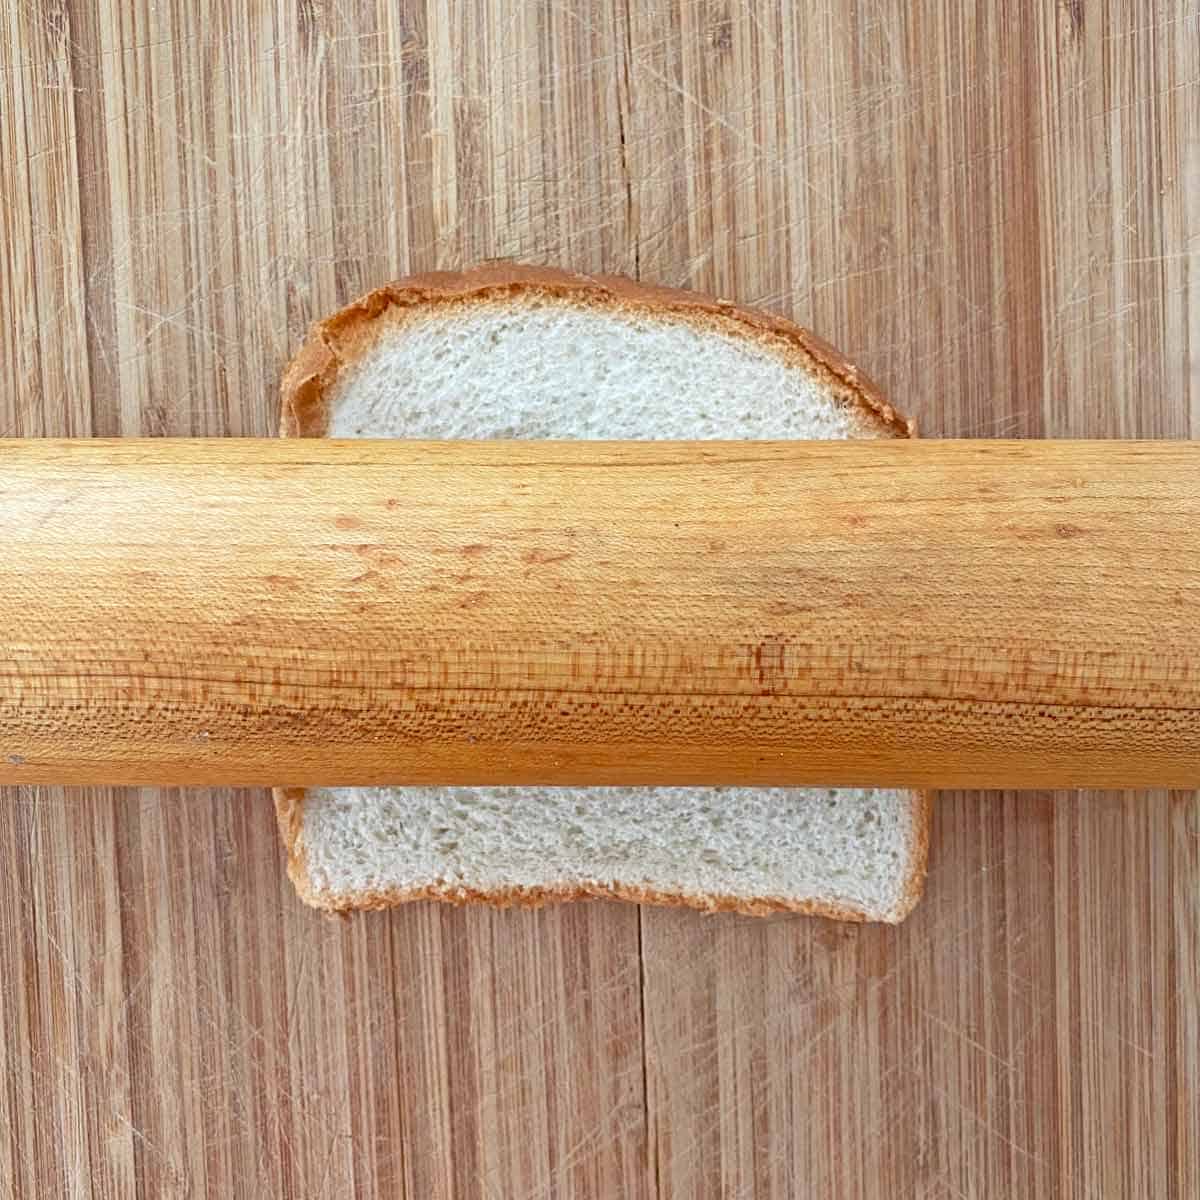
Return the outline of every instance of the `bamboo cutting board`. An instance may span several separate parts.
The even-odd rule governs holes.
[[[1200,14],[1193,0],[1076,0],[1015,5],[787,3],[541,3],[203,0],[14,0],[0,20],[0,435],[271,435],[278,373],[308,321],[389,276],[506,255],[702,288],[795,316],[845,349],[933,436],[1200,437]],[[937,807],[927,899],[898,930],[793,918],[745,919],[594,903],[527,913],[416,907],[334,923],[300,907],[287,883],[265,793],[9,789],[0,811],[0,1196],[798,1197],[1195,1196],[1200,1190],[1200,800],[1195,793],[943,795]]]

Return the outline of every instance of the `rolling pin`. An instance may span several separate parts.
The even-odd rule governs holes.
[[[3,441],[0,445],[0,783],[180,785],[560,784],[705,784],[999,787],[1200,785],[1200,443],[923,441],[742,443],[446,442],[283,440]]]

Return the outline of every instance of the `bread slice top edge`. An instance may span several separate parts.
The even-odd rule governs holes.
[[[437,272],[412,276],[375,289],[313,326],[284,374],[281,399],[281,436],[318,437],[327,435],[340,377],[360,364],[388,333],[435,310],[543,298],[578,307],[686,323],[695,329],[745,339],[819,380],[834,401],[852,412],[868,436],[917,437],[916,423],[898,413],[869,378],[819,337],[781,317],[690,291],[644,284],[616,276],[578,274],[554,268],[506,263],[491,263],[463,272]],[[790,911],[850,921],[898,922],[908,915],[921,896],[926,872],[932,803],[930,792],[910,791],[909,871],[897,901],[888,912],[873,912],[816,898],[716,895],[602,883],[552,885],[479,890],[450,883],[344,892],[316,888],[308,870],[303,836],[305,789],[274,788],[276,813],[288,858],[288,872],[301,898],[311,906],[333,912],[383,908],[419,899],[528,906],[589,897],[606,897],[752,915]]]
[[[578,274],[555,268],[508,263],[491,263],[461,272],[436,272],[413,276],[376,288],[315,325],[283,374],[280,435],[287,437],[325,437],[330,423],[330,408],[341,371],[356,366],[389,330],[438,306],[468,305],[540,296],[586,308],[596,308],[685,322],[695,328],[740,337],[770,351],[819,380],[838,403],[853,411],[877,436],[917,437],[916,423],[898,413],[868,376],[815,334],[779,316],[687,290],[645,284],[616,276]]]

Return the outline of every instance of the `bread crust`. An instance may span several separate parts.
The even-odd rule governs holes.
[[[694,292],[646,284],[616,276],[576,274],[561,269],[491,261],[466,271],[418,274],[373,290],[334,314],[314,324],[283,375],[281,399],[281,437],[323,437],[328,432],[331,397],[342,369],[354,366],[386,330],[434,306],[464,306],[526,295],[686,322],[699,329],[745,337],[820,378],[872,430],[893,437],[917,437],[916,423],[898,413],[869,378],[821,338],[781,317]],[[447,883],[336,894],[316,889],[308,872],[302,834],[305,789],[273,789],[277,819],[287,853],[289,875],[300,897],[309,905],[333,913],[385,908],[415,900],[535,907],[551,902],[601,897],[748,915],[793,912],[855,922],[903,920],[921,897],[926,871],[932,803],[931,792],[911,792],[913,838],[910,850],[911,870],[896,908],[880,917],[849,906],[823,901],[668,892],[613,883],[476,890]]]
[[[913,869],[894,908],[880,917],[849,906],[813,899],[795,900],[784,897],[756,897],[752,899],[729,895],[670,892],[615,883],[477,889],[449,883],[429,884],[408,889],[394,888],[374,889],[348,893],[329,893],[315,887],[308,872],[301,835],[305,788],[273,788],[278,822],[287,849],[288,873],[301,899],[310,906],[339,916],[361,910],[379,910],[414,901],[431,900],[459,905],[482,903],[499,908],[515,907],[536,908],[548,903],[603,898],[695,909],[707,913],[729,912],[756,917],[783,912],[820,916],[855,923],[872,922],[899,923],[912,911],[922,893],[926,867],[931,799],[929,792],[910,792],[914,833],[912,848]]]
[[[835,395],[877,431],[898,437],[916,437],[915,423],[899,414],[866,375],[815,334],[781,317],[686,290],[644,284],[616,276],[577,274],[554,268],[493,262],[462,272],[438,272],[416,275],[372,290],[338,312],[314,324],[285,373],[282,385],[282,436],[321,437],[328,431],[329,400],[341,369],[356,363],[386,329],[432,307],[487,302],[523,295],[540,295],[581,305],[685,321],[697,328],[745,337],[821,378]]]

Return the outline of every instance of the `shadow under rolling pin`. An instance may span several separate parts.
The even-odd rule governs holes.
[[[1200,443],[915,441],[746,443],[446,442],[275,440],[3,441],[0,445],[0,782],[183,785],[549,784],[708,784],[999,787],[1200,785]]]

